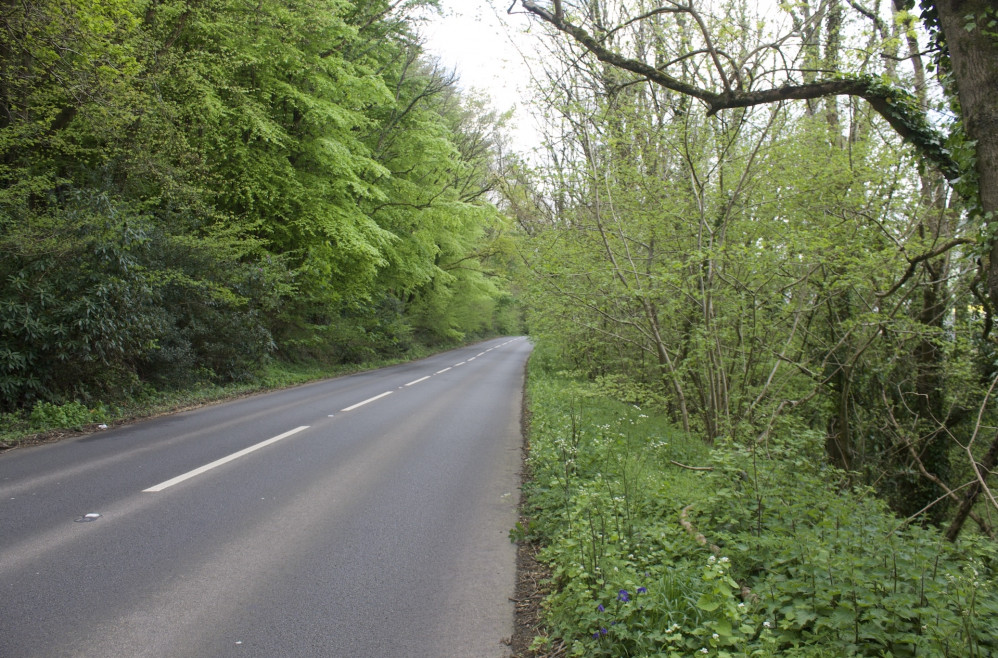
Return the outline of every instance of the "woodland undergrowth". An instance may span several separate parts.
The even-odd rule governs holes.
[[[529,370],[528,401],[531,415],[529,465],[533,480],[525,485],[525,515],[531,521],[512,530],[512,539],[536,543],[551,575],[550,592],[543,604],[544,627],[531,648],[539,655],[612,656],[998,656],[998,589],[995,585],[998,546],[967,535],[951,545],[937,529],[907,526],[867,489],[851,487],[844,473],[825,464],[820,435],[788,429],[760,445],[735,445],[718,440],[712,448],[671,426],[649,406],[616,402],[605,388],[558,369],[537,349]]]

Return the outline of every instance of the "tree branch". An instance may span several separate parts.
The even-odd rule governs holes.
[[[898,135],[911,144],[951,182],[965,173],[944,148],[944,136],[931,125],[911,94],[871,76],[844,76],[801,84],[789,84],[779,87],[753,91],[727,89],[719,93],[687,83],[639,60],[626,57],[610,50],[583,28],[570,22],[557,12],[553,13],[530,0],[520,0],[524,9],[561,32],[570,36],[601,61],[638,75],[667,89],[696,98],[706,105],[709,117],[724,109],[744,108],[788,100],[808,100],[840,95],[857,96],[867,101],[873,109],[887,121]]]
[[[894,293],[913,275],[919,263],[929,260],[938,256],[961,244],[975,244],[974,240],[966,238],[956,238],[935,249],[908,260],[909,266],[905,273],[887,292],[881,293],[876,293],[877,297],[883,298],[891,296]]]

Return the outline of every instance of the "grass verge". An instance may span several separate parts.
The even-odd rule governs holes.
[[[310,382],[388,366],[426,357],[434,352],[428,349],[411,350],[405,357],[369,361],[358,364],[289,363],[276,360],[269,363],[251,380],[227,384],[201,383],[186,389],[170,390],[157,390],[147,386],[136,392],[130,399],[113,402],[100,402],[85,404],[79,401],[72,401],[61,404],[42,402],[30,409],[14,413],[0,414],[0,450],[58,440],[65,437],[102,430],[112,426],[234,399],[259,393],[300,385]]]
[[[532,365],[526,385],[530,418],[522,519],[510,536],[530,549],[547,574],[534,590],[538,623],[528,656],[998,656],[998,593],[995,586],[998,552],[993,542],[968,536],[956,545],[944,541],[936,530],[904,526],[870,491],[852,487],[843,473],[824,465],[821,436],[798,429],[762,446],[708,445],[677,430],[651,411],[609,399],[598,385]]]

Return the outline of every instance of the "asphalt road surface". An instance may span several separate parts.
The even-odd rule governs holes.
[[[515,550],[507,536],[516,519],[521,440],[520,419],[524,364],[532,346],[523,338],[501,338],[401,366],[344,377],[144,422],[62,442],[0,453],[0,658],[71,656],[211,656],[492,657],[510,653],[503,641],[512,635]]]

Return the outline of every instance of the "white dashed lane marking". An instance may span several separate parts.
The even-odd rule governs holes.
[[[234,460],[269,445],[291,436],[308,428],[310,426],[301,426],[299,427],[251,446],[171,479],[142,491],[153,493],[160,492],[167,488]]]
[[[390,395],[393,391],[388,391],[373,397],[367,399],[343,409],[344,412],[351,411],[374,401]]]

